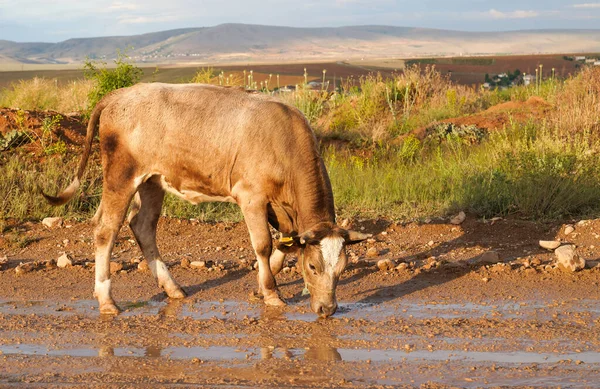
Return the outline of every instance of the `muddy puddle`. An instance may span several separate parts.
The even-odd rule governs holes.
[[[4,355],[16,354],[21,355],[86,357],[113,357],[185,359],[191,360],[195,358],[205,361],[274,359],[297,360],[302,359],[328,361],[377,362],[436,361],[457,361],[465,363],[534,364],[550,364],[575,362],[579,365],[584,364],[600,364],[600,352],[587,352],[562,354],[523,352],[472,352],[448,350],[417,350],[413,351],[352,349],[343,349],[313,346],[302,349],[283,349],[271,347],[255,348],[240,348],[219,346],[203,347],[168,347],[164,348],[152,347],[141,348],[137,347],[99,347],[76,345],[54,348],[47,346],[32,344],[6,344],[0,346],[0,352]]]
[[[154,300],[121,302],[122,314],[117,317],[104,317],[97,314],[96,301],[87,299],[22,301],[0,300],[0,320],[11,324],[0,331],[0,386],[13,382],[51,382],[57,386],[66,385],[85,377],[112,376],[118,381],[124,373],[117,366],[130,366],[127,375],[134,382],[143,382],[156,374],[168,383],[172,381],[172,372],[159,369],[148,371],[148,366],[168,366],[188,378],[190,385],[198,383],[220,386],[249,387],[264,380],[276,386],[298,381],[297,387],[346,387],[378,385],[398,385],[417,386],[439,381],[458,387],[542,386],[589,387],[592,382],[600,382],[600,345],[595,333],[578,340],[572,331],[577,326],[592,329],[597,327],[600,304],[597,300],[439,303],[409,300],[395,303],[341,303],[339,312],[329,320],[318,320],[302,302],[277,310],[267,309],[260,304],[236,301],[194,301],[172,302]],[[198,365],[209,370],[226,369],[225,377],[252,376],[248,380],[233,378],[225,383],[212,381]],[[52,363],[53,378],[49,381],[44,363]],[[284,381],[275,373],[279,368],[286,372]],[[331,376],[326,372],[339,371]],[[487,325],[489,332],[482,331]]]
[[[567,316],[584,314],[591,321],[600,319],[600,303],[595,300],[577,300],[572,302],[542,302],[535,301],[500,303],[487,303],[483,304],[469,303],[456,304],[450,303],[422,303],[402,302],[394,304],[386,303],[340,303],[334,318],[359,320],[384,321],[395,318],[407,318],[424,319],[431,318],[454,319],[496,318],[509,319],[521,319],[534,318],[540,320],[548,320],[559,315]],[[283,310],[270,310],[257,303],[250,303],[235,301],[219,301],[171,302],[150,300],[148,301],[132,301],[118,302],[122,312],[119,317],[142,316],[170,316],[180,318],[188,317],[196,320],[217,319],[268,318],[272,319],[311,322],[321,320],[309,310],[307,304],[289,305]],[[93,300],[70,300],[66,301],[44,300],[20,301],[0,300],[0,314],[19,315],[47,315],[68,316],[75,315],[98,316],[97,302]]]

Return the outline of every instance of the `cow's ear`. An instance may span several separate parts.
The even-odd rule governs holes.
[[[367,239],[373,236],[371,235],[373,234],[367,234],[352,230],[347,230],[347,235],[345,236],[346,244],[358,243],[359,242]]]
[[[313,230],[309,230],[300,235],[299,239],[299,243],[302,245],[304,245],[314,240],[315,240],[316,235],[314,231]]]
[[[303,244],[300,243],[300,237],[296,236],[292,236],[294,237],[281,237],[277,243],[276,246],[277,249],[285,253],[292,253],[298,250]]]

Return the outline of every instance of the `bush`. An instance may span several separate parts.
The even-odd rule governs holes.
[[[134,85],[139,81],[143,73],[142,69],[129,62],[129,57],[124,53],[118,51],[116,60],[114,61],[116,66],[114,69],[107,67],[105,62],[98,62],[87,59],[84,63],[84,74],[86,79],[95,81],[96,85],[90,92],[88,96],[88,106],[87,115],[89,115],[95,106],[105,95],[114,90]]]

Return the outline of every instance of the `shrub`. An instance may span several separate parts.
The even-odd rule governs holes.
[[[86,79],[96,81],[95,87],[90,92],[88,98],[88,108],[87,115],[89,115],[97,103],[108,93],[117,89],[131,86],[139,82],[143,72],[140,68],[129,62],[129,57],[124,53],[118,51],[115,61],[116,68],[107,68],[106,62],[98,62],[87,59],[84,63],[84,74]]]

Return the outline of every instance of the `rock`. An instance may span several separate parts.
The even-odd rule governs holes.
[[[380,271],[389,271],[393,269],[394,269],[395,265],[390,259],[382,259],[377,262],[377,267],[378,267]]]
[[[56,262],[57,263],[57,267],[62,268],[64,268],[68,266],[72,266],[73,264],[72,259],[69,255],[65,253],[58,258]]]
[[[32,271],[35,269],[36,265],[34,262],[30,262],[26,263],[21,263],[15,268],[15,272],[18,274],[24,274]]]
[[[287,274],[291,272],[291,268],[287,266],[282,268],[282,273]]]
[[[345,220],[344,218],[340,224],[340,227],[343,228],[347,228],[350,224],[350,220],[347,218],[345,218]]]
[[[490,272],[497,273],[505,272],[510,270],[510,265],[508,265],[504,263],[497,263],[490,267]]]
[[[206,262],[204,261],[193,261],[190,263],[190,267],[193,269],[206,269]]]
[[[4,266],[8,264],[8,259],[6,255],[1,257],[0,258],[0,270],[2,270]]]
[[[567,235],[572,234],[570,233],[574,232],[575,228],[571,225],[567,225],[564,230],[564,234]]]
[[[111,274],[115,274],[124,269],[122,263],[118,262],[110,262],[110,272]]]
[[[63,218],[59,217],[48,217],[43,219],[42,224],[46,227],[50,229],[61,227],[63,224]]]
[[[396,266],[395,269],[399,271],[405,271],[409,269],[409,265],[407,263],[403,262]]]
[[[181,267],[185,268],[189,268],[191,264],[191,261],[189,259],[185,258],[183,258],[180,263]]]
[[[585,268],[585,260],[577,255],[575,252],[575,247],[572,245],[563,245],[555,250],[555,254],[557,258],[557,263],[560,268],[565,271],[574,272]]]
[[[486,283],[490,281],[490,278],[486,277],[483,277],[481,280]]]
[[[450,221],[451,224],[458,225],[462,224],[465,220],[466,219],[466,215],[462,210],[458,215],[454,216]]]
[[[378,251],[375,247],[372,247],[367,250],[366,255],[368,257],[375,257],[379,256],[379,252]]]
[[[491,250],[481,255],[477,260],[477,262],[485,264],[495,264],[499,262],[500,262],[499,255],[496,251]]]
[[[539,242],[539,246],[545,249],[550,250],[554,250],[561,246],[561,242],[559,241],[550,241],[540,240]]]
[[[145,260],[144,260],[140,262],[137,267],[139,271],[141,271],[145,272],[149,271],[149,266],[147,261]]]
[[[435,245],[435,242],[432,240],[428,242],[428,246],[431,247]]]

